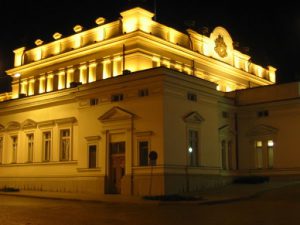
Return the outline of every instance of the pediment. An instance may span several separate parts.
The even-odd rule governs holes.
[[[247,136],[259,136],[272,135],[277,133],[278,131],[278,129],[267,125],[261,125],[263,124],[259,125],[258,125],[252,128],[247,132]]]
[[[97,119],[102,122],[109,121],[123,120],[132,119],[135,115],[132,113],[126,110],[119,107],[113,107],[113,108],[109,110]]]
[[[182,119],[187,123],[201,123],[205,120],[204,119],[198,112],[192,112],[188,114]]]
[[[225,124],[227,125],[222,125],[224,126],[219,127],[219,134],[224,135],[229,135],[227,134],[234,135],[235,133],[235,131],[229,126],[231,125]]]
[[[12,122],[9,122],[6,129],[9,131],[12,130],[19,130],[21,127],[20,123],[14,121],[10,121]]]
[[[25,129],[36,128],[37,127],[37,123],[34,121],[30,119],[28,119],[23,122],[21,127],[23,128],[21,129]]]

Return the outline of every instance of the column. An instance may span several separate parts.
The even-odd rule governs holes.
[[[70,87],[70,83],[74,81],[74,68],[71,67],[67,69],[67,76],[66,87],[69,88]]]
[[[96,71],[97,63],[95,62],[90,62],[89,65],[89,70],[88,83],[90,83],[96,81]]]
[[[79,81],[83,84],[87,83],[87,67],[84,63],[84,65],[80,65],[80,69],[79,67],[80,73],[80,79]]]
[[[121,69],[122,65],[122,58],[119,56],[118,56],[114,58],[113,63],[113,75],[114,77],[122,74],[122,67]]]
[[[103,62],[103,79],[106,79],[111,77],[112,70],[111,65],[111,60],[109,59],[105,59]]]
[[[65,72],[64,70],[60,70],[58,73],[58,90],[64,89],[66,86],[66,82],[65,84],[66,79],[65,78],[66,74],[65,76]]]

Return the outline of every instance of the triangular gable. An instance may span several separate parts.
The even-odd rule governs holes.
[[[272,135],[277,133],[278,131],[279,130],[275,128],[267,125],[261,125],[263,124],[259,125],[258,125],[252,128],[248,131],[246,135],[249,136],[259,136]]]
[[[184,121],[188,123],[201,123],[205,120],[204,119],[198,112],[192,112],[190,113],[183,118]]]
[[[129,112],[126,110],[119,107],[113,107],[113,108],[109,110],[97,119],[103,122],[108,121],[121,120],[125,120],[133,118],[135,115],[133,113]]]
[[[219,134],[222,135],[226,135],[224,134],[228,135],[229,134],[234,135],[235,133],[235,131],[227,124],[225,125],[224,125],[220,127],[219,128]]]
[[[13,121],[12,121],[8,123],[7,128],[8,131],[13,130],[19,130],[21,126],[20,123]]]
[[[34,121],[30,119],[28,119],[24,121],[21,126],[23,128],[21,129],[25,129],[36,128],[37,127],[37,123]]]

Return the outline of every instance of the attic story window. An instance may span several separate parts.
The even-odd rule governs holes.
[[[90,101],[90,106],[93,106],[98,105],[98,98],[91,98]]]
[[[123,94],[115,94],[111,96],[111,101],[114,102],[122,101],[123,99]]]
[[[268,110],[264,110],[262,111],[258,111],[257,114],[258,117],[268,117],[269,115],[269,111]]]
[[[193,93],[187,93],[187,99],[191,101],[195,101],[196,103],[197,99],[197,95]]]

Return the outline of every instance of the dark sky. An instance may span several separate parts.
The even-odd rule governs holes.
[[[191,1],[187,0],[180,3],[168,0],[156,0],[157,21],[180,30],[186,30],[188,21],[195,21],[195,30],[208,27],[211,32],[215,26],[224,26],[232,36],[233,41],[239,42],[240,48],[247,47],[251,50],[247,53],[252,57],[252,61],[263,66],[272,65],[278,69],[277,74],[278,83],[300,80],[299,58],[300,48],[300,8],[295,0],[281,2],[269,1],[240,1],[222,1],[212,0],[208,2],[200,0]],[[104,17],[110,22],[119,18],[119,12],[137,4],[154,12],[154,0],[127,1],[123,0],[87,0],[83,1],[49,0],[40,1],[32,0],[21,1],[1,0],[0,5],[1,12],[0,59],[0,68],[2,76],[5,70],[11,68],[13,63],[13,49],[25,46],[29,48],[34,47],[34,41],[39,38],[47,42],[51,42],[53,33],[59,32],[66,36],[74,33],[72,28],[79,23],[87,29],[95,27],[95,18]],[[4,85],[4,79],[0,79],[0,90]]]

